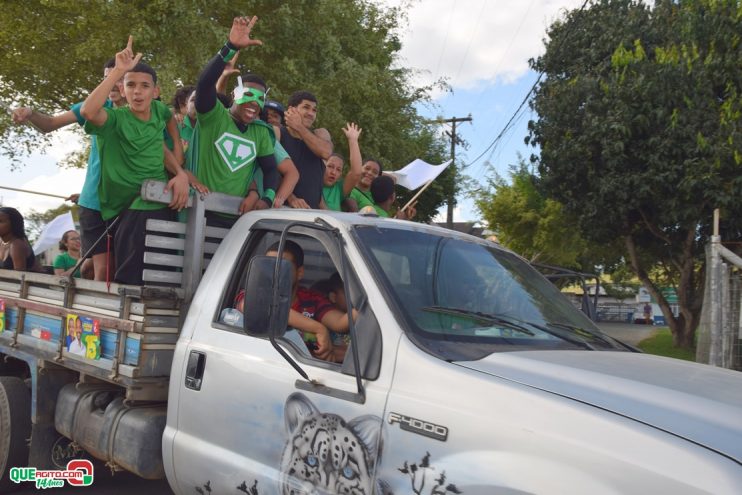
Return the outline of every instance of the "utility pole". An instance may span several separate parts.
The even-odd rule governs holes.
[[[451,158],[452,162],[450,166],[454,171],[454,178],[457,174],[455,161],[456,155],[456,144],[463,145],[464,141],[457,136],[456,131],[457,123],[462,122],[471,122],[472,120],[471,113],[466,117],[460,118],[454,117],[446,119],[437,119],[428,121],[425,123],[437,123],[441,124],[446,123],[450,123],[452,127],[451,131],[446,131],[446,135],[450,137],[451,141]],[[447,207],[446,228],[453,229],[453,216],[455,200],[455,187],[452,187],[447,198]]]

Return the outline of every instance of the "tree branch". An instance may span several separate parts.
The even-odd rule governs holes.
[[[640,207],[638,210],[640,214],[645,225],[650,233],[662,240],[666,243],[671,245],[672,243],[671,239],[654,224],[648,218],[643,210]]]

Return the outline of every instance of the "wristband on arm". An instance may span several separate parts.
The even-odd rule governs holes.
[[[219,50],[218,54],[222,59],[225,63],[230,61],[237,53],[240,50],[231,43],[232,42],[227,41],[223,47]]]
[[[272,207],[273,204],[275,199],[275,191],[271,189],[266,189],[263,195],[260,199],[268,204],[269,207]]]

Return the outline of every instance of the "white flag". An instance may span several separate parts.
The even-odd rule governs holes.
[[[426,183],[435,179],[451,163],[451,159],[440,165],[432,165],[420,159],[416,159],[398,171],[390,172],[385,172],[385,174],[397,178],[396,184],[412,190],[416,189]]]
[[[73,218],[70,211],[56,217],[47,224],[42,231],[39,237],[33,246],[34,255],[39,255],[48,249],[58,244],[65,232],[75,229]]]

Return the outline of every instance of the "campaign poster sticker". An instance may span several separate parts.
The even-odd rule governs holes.
[[[94,360],[100,360],[100,324],[99,320],[86,317],[80,317],[78,318],[82,323],[82,335],[81,339],[86,350],[85,354],[86,358]]]
[[[83,330],[82,325],[82,319],[76,315],[72,314],[68,314],[66,317],[66,348],[69,353],[85,357],[86,353],[86,347],[82,339]]]

